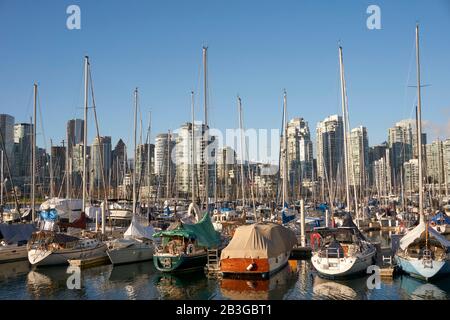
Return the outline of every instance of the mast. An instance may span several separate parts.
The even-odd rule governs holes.
[[[53,198],[54,196],[54,182],[53,165],[53,160],[52,149],[53,145],[52,143],[52,139],[50,139],[51,148],[50,151],[50,198]]]
[[[150,204],[151,192],[150,188],[151,180],[151,110],[149,113],[149,117],[148,136],[148,143],[147,162],[147,199],[147,212],[149,215],[150,211]]]
[[[348,165],[348,155],[347,148],[348,150],[347,139],[347,124],[346,109],[345,86],[344,82],[343,57],[342,47],[339,45],[339,62],[340,68],[341,90],[341,96],[343,116],[344,146],[345,175],[346,189],[346,201],[347,209],[351,208],[350,207],[350,194],[349,188]]]
[[[69,163],[69,145],[71,145],[71,141],[70,143],[69,138],[67,135],[67,143],[65,155],[65,164],[66,182],[66,198],[71,198],[70,195],[70,178],[71,174],[69,175],[70,168]]]
[[[195,122],[194,108],[195,102],[194,97],[194,93],[195,92],[191,91],[191,112],[192,120],[191,139],[191,143],[192,147],[191,154],[191,193],[192,200],[191,198],[192,203],[196,204],[195,189],[195,126],[194,122]]]
[[[241,183],[242,201],[242,205],[244,209],[245,205],[245,194],[244,173],[244,158],[245,160],[244,153],[244,143],[242,119],[242,104],[241,99],[238,95],[237,100],[238,98],[238,108],[239,122],[240,136],[241,144],[240,142],[241,160],[241,166],[240,164],[241,172]]]
[[[134,160],[133,181],[133,217],[136,213],[136,173],[137,165],[136,167],[137,161],[137,141],[136,143],[137,135],[136,131],[137,127],[137,118],[138,98],[138,88],[136,88],[134,92],[134,102],[135,106],[134,115]]]
[[[207,89],[208,91],[207,84],[207,47],[203,47],[202,53],[203,53],[204,79],[204,114],[205,136],[204,134],[206,140],[203,147],[203,151],[204,155],[203,159],[205,167],[205,185],[206,210],[209,211],[209,172],[208,149],[209,136],[208,131],[208,123],[207,100]]]
[[[2,148],[1,152],[0,165],[0,180],[1,178],[0,185],[0,207],[3,207],[3,203],[4,181],[4,151]]]
[[[88,73],[89,57],[85,55],[84,74],[84,87],[85,85],[84,92],[84,115],[83,150],[83,175],[82,208],[82,212],[85,211],[87,191],[87,137],[88,103]]]
[[[283,112],[284,116],[283,119],[284,123],[283,125],[284,129],[283,136],[283,168],[283,180],[282,191],[283,189],[282,195],[283,207],[285,202],[289,201],[288,188],[287,184],[288,174],[288,161],[287,154],[288,156],[287,147],[287,97],[286,90],[284,90],[283,97]]]
[[[38,86],[35,82],[34,87],[34,112],[33,121],[32,146],[32,169],[31,176],[32,180],[31,199],[31,205],[32,219],[34,222],[35,218],[35,186],[36,180],[35,182],[36,162],[36,120],[37,98],[37,91]]]
[[[170,130],[168,131],[167,140],[167,174],[166,193],[166,199],[169,200],[170,195],[171,183],[170,158],[170,141],[171,137],[170,134]]]
[[[416,56],[417,78],[417,86],[418,104],[417,108],[418,126],[418,153],[419,175],[419,213],[421,222],[425,222],[425,219],[423,209],[423,182],[422,145],[422,134],[421,111],[421,91],[420,68],[420,62],[419,39],[419,26],[417,23],[416,28]]]

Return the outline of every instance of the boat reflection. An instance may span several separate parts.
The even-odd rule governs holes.
[[[71,275],[67,273],[67,267],[53,267],[55,268],[40,269],[39,271],[35,270],[30,270],[27,276],[27,289],[32,297],[36,299],[51,299],[57,296],[57,293],[63,288],[67,288],[67,279]]]
[[[203,271],[198,272],[182,273],[177,274],[161,273],[156,274],[153,279],[154,284],[158,292],[158,298],[163,299],[175,300],[182,299],[188,299],[205,300],[214,298],[213,287],[208,281],[205,281],[205,275]]]
[[[316,276],[313,281],[313,291],[314,299],[320,299],[343,300],[351,300],[358,299],[358,293],[351,287],[345,284],[341,281],[338,281],[326,279]]]
[[[30,265],[28,261],[15,261],[17,262],[4,263],[0,264],[0,281],[2,281],[18,277],[18,276],[23,275],[28,273],[30,269]]]
[[[297,266],[292,260],[288,265],[278,272],[269,277],[269,279],[255,279],[233,278],[225,278],[220,281],[220,285],[221,293],[224,298],[235,300],[275,300],[282,299],[288,290],[293,286],[294,286],[297,279]]]
[[[424,282],[420,280],[406,275],[402,275],[400,279],[400,285],[401,289],[405,291],[410,299],[417,300],[445,300],[449,298],[445,290],[443,290],[445,286],[449,284],[449,281],[443,281],[443,278],[439,279],[440,280],[439,284],[435,284],[428,282]]]

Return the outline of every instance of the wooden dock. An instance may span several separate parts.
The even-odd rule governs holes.
[[[82,269],[109,264],[110,264],[110,260],[107,254],[104,255],[85,259],[78,259],[68,260],[69,264],[72,266],[78,267]]]

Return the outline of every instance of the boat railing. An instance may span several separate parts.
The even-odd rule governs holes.
[[[423,252],[422,261],[425,269],[426,268],[433,268],[432,251],[428,249],[424,249]]]

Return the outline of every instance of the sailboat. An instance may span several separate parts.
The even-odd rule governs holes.
[[[282,208],[281,212],[282,218],[282,223],[286,224],[294,220],[296,216],[296,211],[290,208],[288,200],[289,196],[288,185],[288,157],[287,142],[288,144],[287,135],[287,96],[286,91],[284,91],[283,98],[283,146],[282,151],[283,167],[282,190]]]
[[[419,26],[416,24],[416,55],[417,77],[418,103],[417,110],[418,114],[417,121],[417,133],[419,173],[419,207],[420,223],[400,240],[400,246],[395,255],[395,259],[401,270],[413,276],[427,281],[437,276],[450,273],[450,257],[449,252],[450,246],[450,242],[436,231],[430,225],[426,220],[424,214],[424,198],[423,179],[422,142],[421,103],[420,61],[419,52]]]
[[[136,170],[133,173],[133,218],[129,227],[124,234],[124,238],[114,240],[108,243],[107,253],[113,265],[138,262],[142,261],[151,260],[154,252],[153,237],[154,230],[151,226],[145,227],[140,224],[137,220],[136,215]],[[134,93],[135,101],[134,126],[134,168],[136,168],[136,158],[137,154],[136,137],[136,131],[138,90],[137,87]]]
[[[68,260],[75,259],[82,259],[100,256],[105,254],[106,248],[106,244],[101,241],[101,235],[95,232],[94,233],[86,232],[80,237],[73,236],[66,234],[60,232],[60,227],[72,227],[82,229],[86,229],[86,216],[84,211],[86,201],[86,187],[87,183],[86,172],[87,124],[89,69],[89,59],[86,55],[84,66],[84,84],[85,88],[84,97],[84,130],[83,163],[83,192],[82,211],[79,219],[65,224],[59,222],[59,216],[55,208],[40,212],[40,230],[33,233],[30,241],[27,246],[28,254],[28,259],[31,264],[37,266],[48,266],[53,265],[68,264]],[[34,192],[32,194],[32,213],[34,221]],[[102,212],[102,232],[104,232],[104,212]],[[35,84],[35,97],[37,88]],[[34,190],[34,183],[32,186]]]
[[[343,217],[341,226],[337,228],[317,228],[310,238],[315,241],[312,244],[313,249],[311,261],[315,268],[321,276],[330,278],[345,277],[354,275],[366,271],[367,267],[375,263],[376,249],[363,235],[353,221],[350,213],[346,213]],[[347,140],[347,127],[345,82],[344,77],[342,47],[339,47],[339,52],[341,83],[342,105],[344,112],[344,142]],[[350,197],[348,175],[346,171],[346,184],[347,206],[350,206]],[[346,143],[344,143],[345,151],[345,156],[344,160],[345,164],[345,168],[348,168],[347,147]],[[355,200],[357,195],[355,191]],[[358,209],[356,204],[356,211]]]

